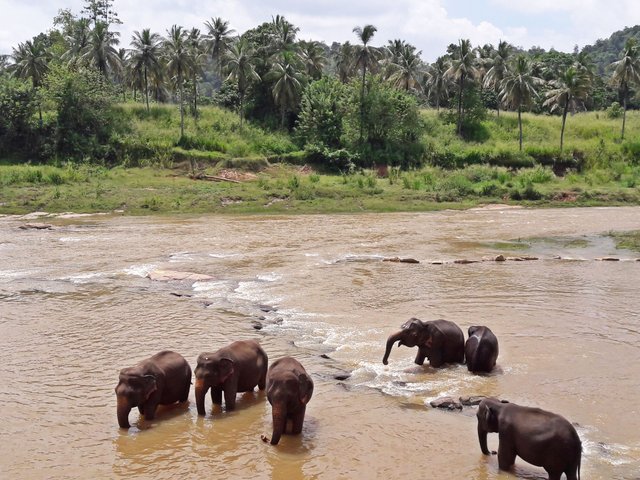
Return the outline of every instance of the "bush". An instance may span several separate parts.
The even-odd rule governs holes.
[[[606,116],[610,119],[616,119],[621,118],[624,112],[619,102],[612,102],[612,103],[606,110]]]
[[[627,161],[628,161],[634,165],[640,164],[640,141],[627,141],[622,144],[622,150],[623,154]]]

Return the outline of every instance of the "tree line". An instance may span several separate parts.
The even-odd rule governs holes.
[[[19,98],[26,99],[37,114],[39,130],[31,135],[43,136],[43,104],[55,105],[57,113],[55,131],[57,153],[68,153],[59,143],[79,143],[85,120],[99,131],[112,120],[97,111],[60,129],[60,118],[71,115],[71,106],[81,111],[102,108],[117,95],[123,101],[141,101],[149,112],[153,103],[176,103],[180,111],[180,139],[184,138],[184,119],[187,113],[197,117],[199,105],[213,103],[238,111],[240,130],[247,117],[268,127],[295,131],[296,138],[310,151],[338,162],[366,157],[408,166],[419,154],[420,119],[417,113],[420,105],[447,110],[442,116],[455,124],[458,135],[470,139],[488,109],[517,111],[520,151],[523,143],[521,113],[527,111],[557,113],[562,116],[561,151],[568,112],[609,108],[612,115],[621,115],[621,136],[624,140],[627,108],[639,105],[635,89],[640,85],[640,47],[632,37],[603,75],[598,71],[586,51],[566,53],[536,49],[524,51],[502,40],[496,45],[473,46],[469,40],[462,38],[432,63],[423,62],[420,49],[397,38],[378,48],[372,45],[377,29],[372,24],[353,28],[354,42],[326,44],[298,39],[299,28],[280,15],[239,35],[228,22],[218,16],[203,23],[203,30],[174,25],[162,35],[147,28],[136,31],[125,49],[112,25],[120,23],[111,0],[87,0],[80,16],[62,9],[54,20],[54,28],[16,46],[9,58],[0,62],[0,74],[5,85],[0,92],[0,107],[13,108],[17,123],[0,123],[0,135],[17,134],[8,130],[26,128],[24,118],[20,118]],[[29,90],[9,83],[9,76],[29,83]],[[84,110],[78,93],[91,97]],[[397,149],[401,150],[397,159],[388,157]],[[65,134],[77,138],[72,142],[64,138]]]

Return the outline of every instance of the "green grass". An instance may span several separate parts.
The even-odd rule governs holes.
[[[640,229],[635,231],[623,232],[611,232],[610,235],[614,240],[616,244],[616,248],[621,249],[625,249],[640,252]]]

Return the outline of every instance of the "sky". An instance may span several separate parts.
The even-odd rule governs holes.
[[[640,24],[640,0],[267,0],[114,0],[114,6],[123,24],[115,28],[121,32],[121,47],[128,48],[133,31],[148,28],[163,35],[174,24],[205,31],[204,22],[214,17],[223,17],[238,34],[269,20],[279,13],[300,29],[298,39],[323,41],[330,45],[333,41],[357,43],[357,38],[352,31],[354,27],[372,24],[378,29],[371,44],[376,46],[385,45],[389,40],[402,39],[416,46],[425,61],[431,62],[444,53],[447,46],[461,38],[469,38],[474,46],[504,40],[526,49],[535,46],[569,52],[577,45],[581,48],[626,27]],[[0,0],[0,54],[9,54],[17,44],[53,27],[53,18],[59,10],[67,8],[78,15],[86,2],[78,0]]]

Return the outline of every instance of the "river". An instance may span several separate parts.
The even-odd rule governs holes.
[[[582,479],[640,479],[640,290],[640,254],[616,249],[607,231],[640,229],[640,208],[514,209],[496,207],[458,212],[391,214],[274,216],[123,217],[119,216],[0,217],[0,403],[3,407],[0,434],[0,478],[128,478],[355,479],[471,479],[546,478],[545,472],[518,459],[513,473],[499,472],[496,457],[483,457],[478,444],[474,407],[452,412],[431,409],[429,401],[441,396],[488,395],[557,412],[574,423],[583,443]],[[213,412],[207,396],[207,417],[197,417],[193,388],[187,405],[162,409],[154,422],[144,421],[134,409],[129,431],[117,428],[115,390],[119,370],[166,348],[183,354],[194,368],[199,352],[215,350],[233,340],[257,338],[272,360],[287,354],[298,358],[316,382],[301,436],[284,436],[277,448],[261,441],[261,434],[271,434],[271,410],[264,393],[244,394],[233,412]],[[387,367],[381,361],[387,336],[410,318],[454,320],[465,332],[470,325],[488,325],[501,342],[497,369],[489,376],[472,375],[463,364],[437,370],[412,364],[417,350],[394,346]],[[151,281],[146,274],[158,269],[208,274],[214,279],[199,282]],[[478,260],[503,253],[506,257],[529,255],[539,260],[455,264],[456,259]],[[18,228],[34,220],[54,225],[50,231]],[[399,256],[420,260],[419,264],[384,262],[383,258]],[[489,434],[489,448],[497,450],[497,434]],[[606,255],[622,259],[616,262],[596,260]]]

